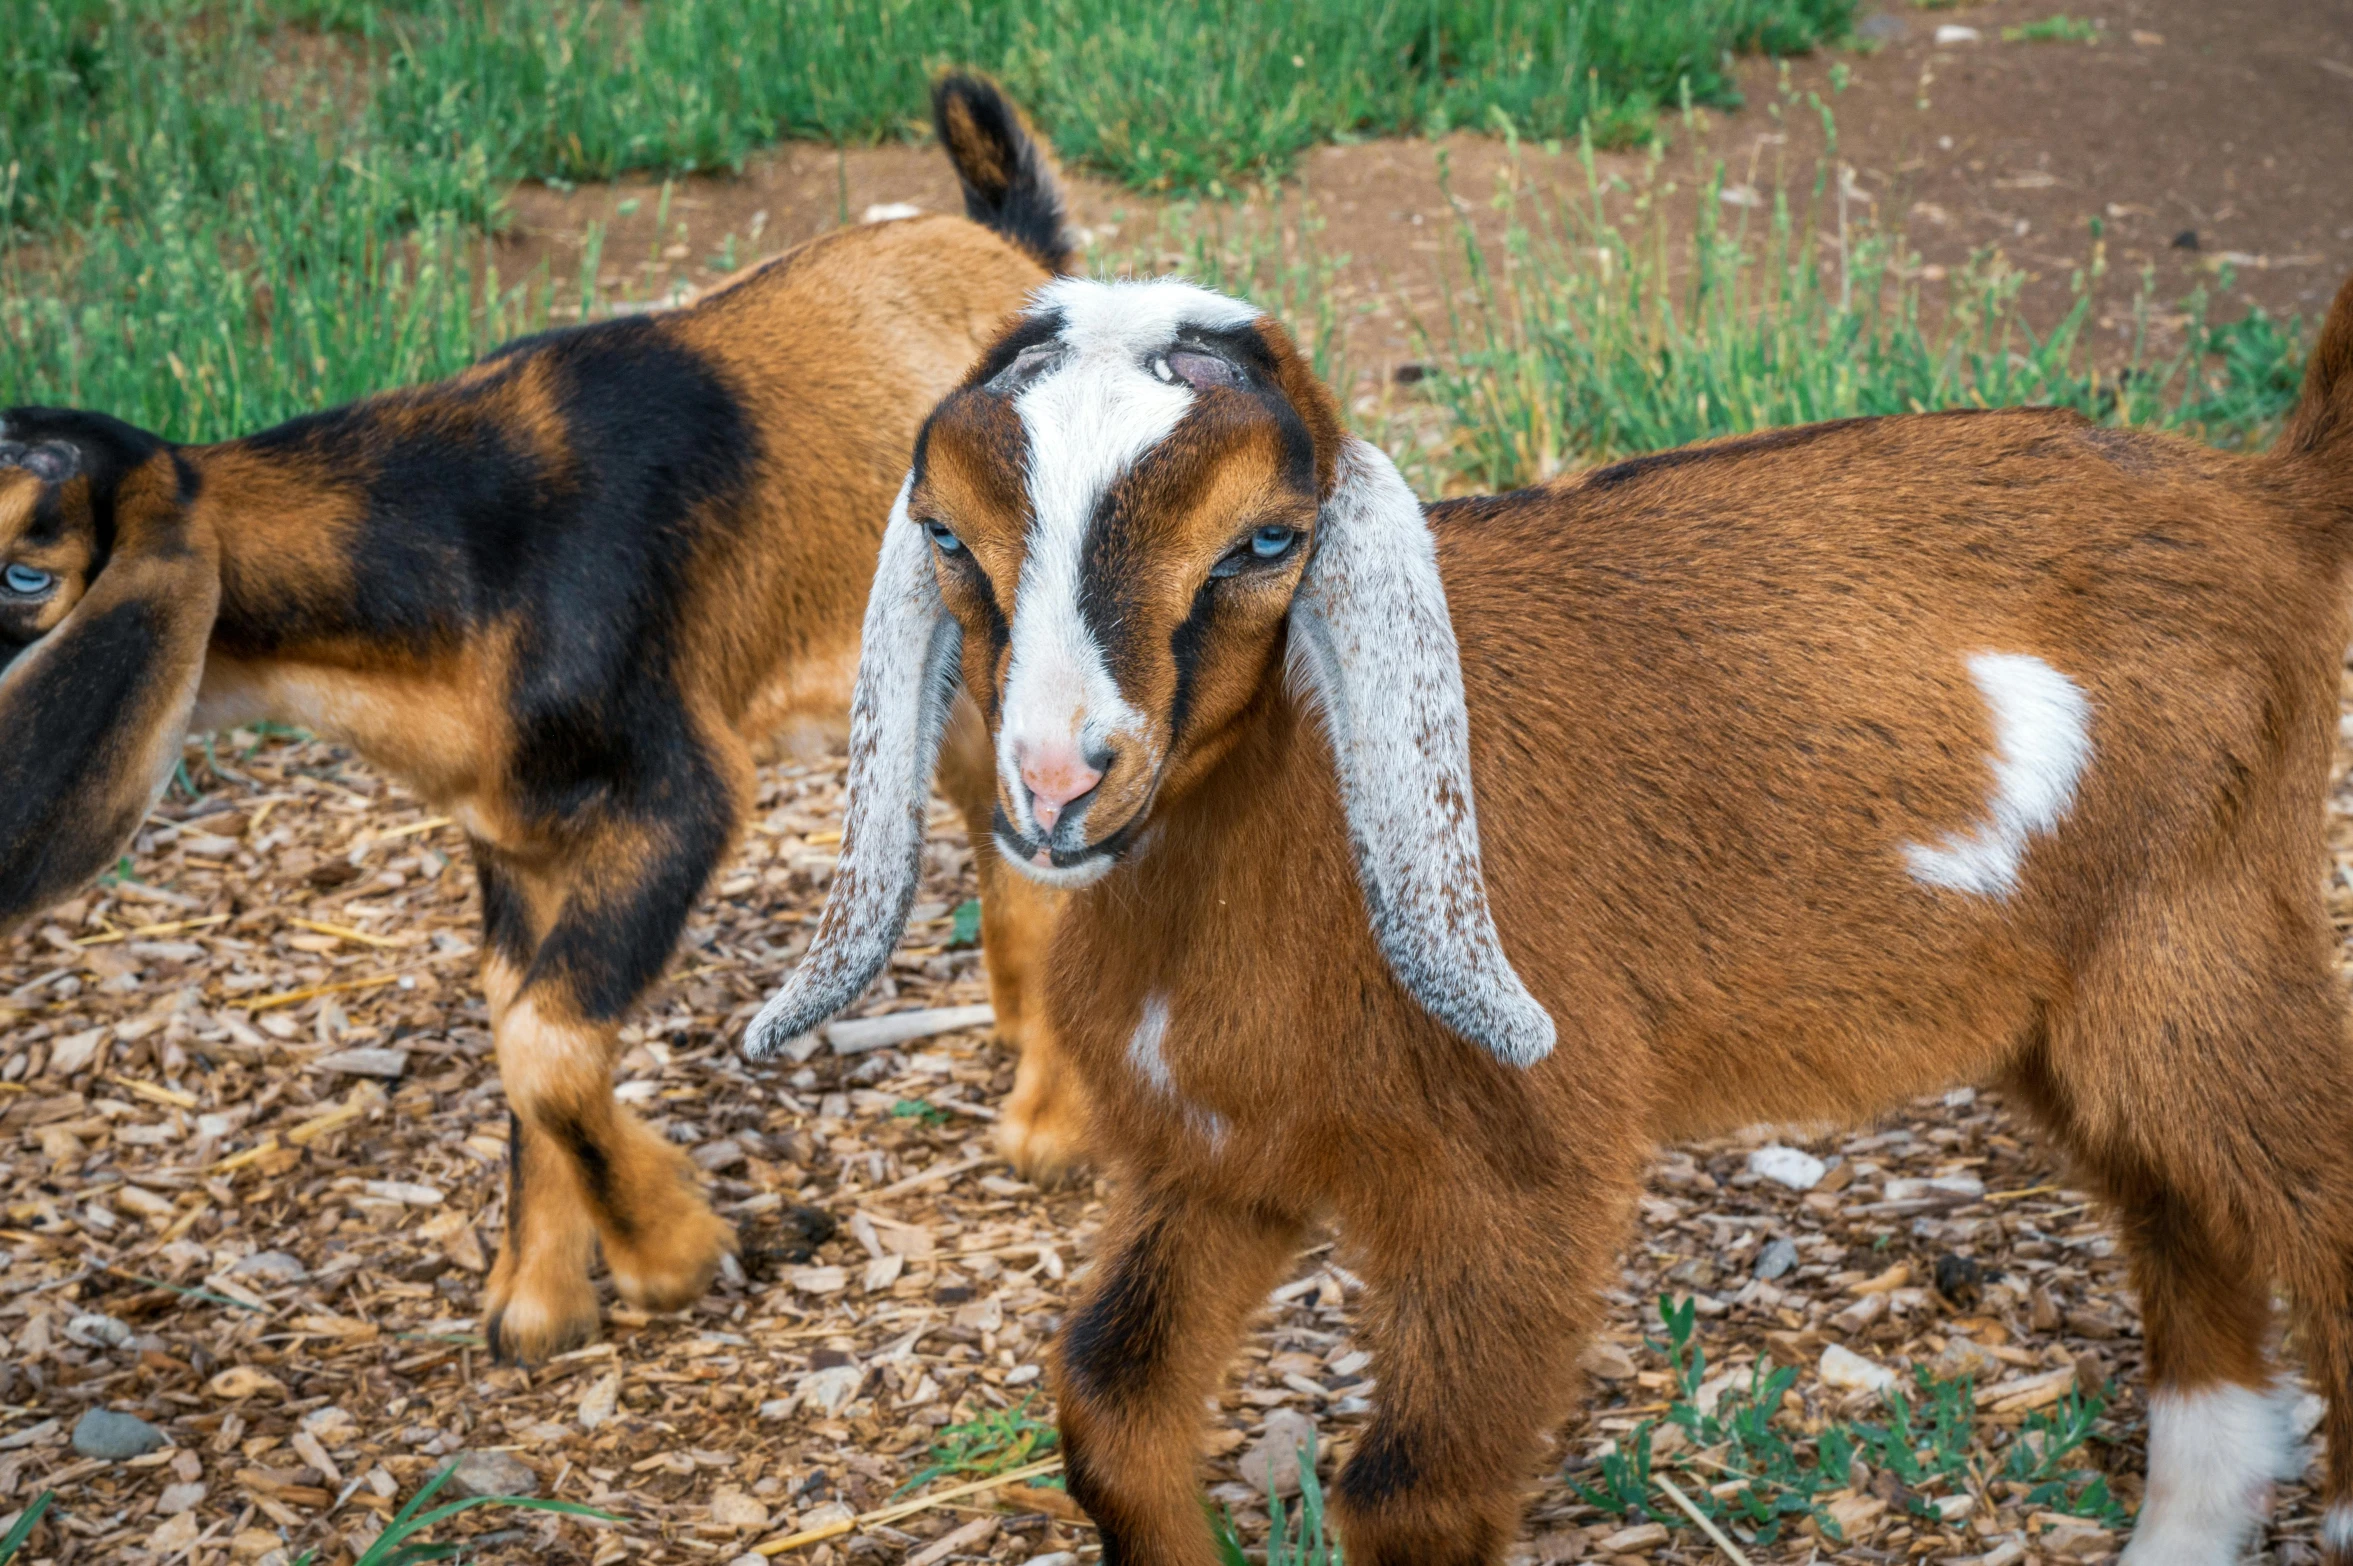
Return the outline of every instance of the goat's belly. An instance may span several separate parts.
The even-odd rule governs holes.
[[[250,661],[215,655],[208,660],[190,725],[195,732],[209,732],[264,720],[304,727],[321,737],[354,748],[372,764],[443,809],[463,806],[493,769],[488,760],[504,750],[509,724],[503,703],[469,698],[469,692],[433,674],[363,672],[287,661]]]

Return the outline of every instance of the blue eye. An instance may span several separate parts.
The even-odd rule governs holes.
[[[20,564],[10,564],[0,576],[8,591],[21,596],[32,596],[47,592],[57,581],[53,574]]]
[[[1296,537],[1295,529],[1279,526],[1269,526],[1258,529],[1251,539],[1251,550],[1254,556],[1261,560],[1271,560],[1279,557],[1289,549]]]
[[[923,525],[933,544],[944,554],[953,554],[962,550],[964,545],[954,532],[944,524],[936,521],[925,521]]]

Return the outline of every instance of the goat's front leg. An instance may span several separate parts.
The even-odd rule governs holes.
[[[1204,1400],[1231,1359],[1244,1325],[1288,1266],[1302,1227],[1287,1215],[1211,1202],[1181,1191],[1149,1188],[1124,1192],[1117,1202],[1085,1299],[1064,1329],[1055,1351],[1056,1385],[1069,1491],[1100,1528],[1105,1566],[1211,1566],[1217,1559],[1200,1495],[1198,1455]]]
[[[1512,1539],[1546,1436],[1567,1413],[1578,1384],[1574,1365],[1608,1275],[1632,1192],[1599,1191],[1581,1201],[1518,1186],[1501,1170],[1454,1185],[1432,1171],[1383,1193],[1383,1211],[1343,1220],[1368,1288],[1364,1318],[1377,1390],[1377,1413],[1332,1487],[1333,1512],[1349,1566],[1494,1566]]]
[[[587,1272],[598,1240],[619,1293],[637,1305],[658,1309],[682,1307],[701,1294],[736,1241],[731,1227],[709,1210],[686,1154],[652,1131],[614,1099],[611,1080],[621,1018],[666,962],[696,894],[728,841],[723,818],[603,827],[563,856],[561,868],[522,868],[486,853],[485,903],[493,949],[484,974],[493,1005],[497,1057],[512,1119],[508,1231],[486,1294],[486,1335],[498,1356],[530,1363],[593,1338],[598,1315]],[[503,896],[545,931],[524,959],[501,940]]]

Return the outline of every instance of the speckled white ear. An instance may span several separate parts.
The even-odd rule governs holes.
[[[772,1059],[788,1044],[855,1000],[886,963],[901,936],[917,889],[930,786],[948,712],[957,689],[961,631],[941,600],[926,534],[907,515],[908,486],[904,483],[889,519],[864,620],[861,655],[852,703],[847,799],[840,856],[824,912],[806,955],[747,1029],[743,1048],[752,1059]]]
[[[1502,949],[1486,896],[1472,791],[1467,714],[1458,653],[1430,532],[1419,502],[1383,452],[1351,437],[1340,452],[1337,484],[1319,519],[1316,550],[1291,611],[1293,678],[1319,705],[1330,738],[1356,859],[1374,933],[1397,977],[1437,1019],[1507,1064],[1527,1067],[1550,1053],[1555,1023],[1522,982]]]

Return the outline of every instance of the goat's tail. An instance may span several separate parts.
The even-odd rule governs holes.
[[[932,90],[933,125],[960,178],[968,217],[997,233],[1058,274],[1068,271],[1072,250],[1060,184],[1049,154],[1022,114],[995,83],[977,74],[950,71],[937,79]]]
[[[2344,555],[2353,555],[2353,278],[2348,278],[2335,297],[2308,364],[2300,400],[2275,450],[2275,456],[2297,468],[2332,515],[2332,530]]]

